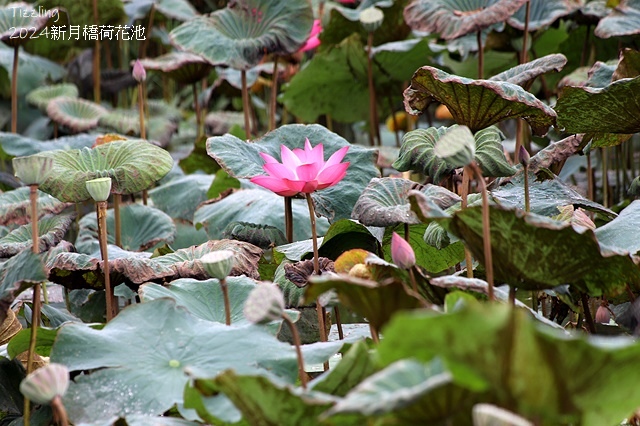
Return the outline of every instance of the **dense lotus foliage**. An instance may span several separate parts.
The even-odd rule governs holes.
[[[191,0],[27,0],[19,3],[0,0],[0,426],[27,425],[472,425],[640,425],[640,299],[640,2],[636,0]]]

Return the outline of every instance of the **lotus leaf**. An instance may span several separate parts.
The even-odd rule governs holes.
[[[339,363],[333,368],[324,374],[312,381],[310,385],[314,391],[343,397],[364,379],[370,376],[378,370],[374,357],[369,352],[366,343],[362,340],[357,340],[343,356]]]
[[[48,216],[38,220],[39,252],[43,252],[56,245],[62,240],[73,220],[75,214],[62,215]],[[27,248],[30,248],[33,244],[32,228],[30,224],[25,224],[15,229],[0,239],[0,257],[10,257],[15,255]]]
[[[171,78],[182,84],[193,84],[208,76],[213,68],[206,60],[199,56],[188,52],[175,51],[153,58],[149,58],[141,59],[140,62],[146,70],[158,70],[164,72]]]
[[[19,253],[0,265],[0,323],[6,319],[7,312],[16,296],[28,288],[46,280],[47,278],[42,260],[40,256],[33,253],[32,250],[26,249]]]
[[[47,106],[47,114],[50,118],[58,123],[67,127],[76,133],[87,131],[97,127],[100,117],[107,114],[107,110],[100,105],[84,99],[65,96],[66,97],[58,97],[50,101]]]
[[[551,54],[517,66],[509,69],[488,79],[491,81],[503,81],[523,86],[532,81],[537,77],[543,74],[553,71],[560,72],[567,62],[567,58],[561,54]]]
[[[615,6],[609,12],[609,14],[600,20],[594,32],[596,36],[603,38],[626,36],[638,34],[640,31],[640,1],[636,0],[622,0],[618,2],[612,2]]]
[[[79,96],[78,89],[74,84],[65,83],[47,86],[43,86],[33,90],[27,94],[26,100],[46,113],[48,105],[52,100],[62,96],[74,98]]]
[[[619,216],[610,222],[596,229],[594,233],[601,247],[606,250],[622,252],[627,252],[633,255],[640,255],[640,229],[637,224],[640,223],[640,200],[636,200],[620,212]]]
[[[0,195],[0,225],[6,225],[11,224],[24,225],[28,223],[29,219],[28,212],[30,208],[30,189],[27,187],[21,187],[14,190],[5,192]],[[38,213],[40,217],[50,214],[58,214],[71,204],[61,202],[57,199],[41,191],[38,191],[37,204]]]
[[[257,246],[265,250],[281,245],[287,244],[286,236],[278,228],[267,225],[259,225],[243,222],[232,222],[227,226],[223,232],[223,237],[229,239],[244,241]]]
[[[124,3],[124,9],[131,21],[143,18],[149,14],[152,7],[162,14],[169,18],[175,19],[181,21],[187,21],[196,17],[198,13],[189,1],[185,0],[134,0]]]
[[[539,0],[530,2],[530,6],[528,26],[528,31],[533,32],[545,27],[549,26],[557,20],[573,13],[580,7],[580,4],[569,0]],[[508,24],[520,30],[524,30],[525,26],[526,12],[526,5],[524,5],[511,16],[507,20]]]
[[[57,139],[44,141],[33,139],[17,134],[0,132],[0,156],[27,156],[40,153],[45,151],[89,148],[96,142],[96,135],[83,134],[61,137]]]
[[[50,18],[47,14],[37,13],[32,5],[22,2],[16,2],[0,7],[0,40],[4,43],[12,47],[16,47],[29,41],[30,37],[20,35],[26,31],[26,35],[33,35],[45,27]],[[50,11],[54,20],[58,12],[57,8]]]
[[[214,180],[214,176],[199,174],[192,174],[172,179],[148,192],[153,202],[155,207],[161,210],[170,216],[175,219],[182,219],[191,222],[197,207],[203,202],[207,200],[207,192]]]

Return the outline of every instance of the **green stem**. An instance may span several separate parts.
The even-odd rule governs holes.
[[[308,380],[307,375],[304,369],[304,362],[302,353],[301,348],[301,343],[299,334],[297,328],[290,318],[286,314],[282,314],[283,321],[287,324],[290,329],[295,347],[297,356],[298,364],[299,376],[301,383],[303,389],[307,390],[307,384]]]
[[[488,285],[488,296],[490,301],[495,301],[494,290],[494,280],[491,243],[490,230],[490,216],[488,195],[488,191],[480,168],[474,160],[470,165],[482,190],[482,214],[483,236],[485,263],[486,277]]]
[[[114,309],[113,302],[114,300],[113,291],[111,287],[109,270],[108,257],[107,234],[106,216],[107,212],[107,201],[96,202],[98,221],[99,241],[101,254],[103,262],[103,269],[105,284],[106,314],[106,319],[108,323],[114,316]]]
[[[246,70],[241,70],[242,92],[242,98],[244,118],[244,124],[246,136],[246,140],[251,140],[250,113],[250,109],[249,96],[247,84]]]
[[[12,71],[11,94],[11,133],[17,133],[18,94],[17,92],[18,80],[19,49],[18,45],[14,46],[13,64]]]
[[[473,172],[471,168],[466,165],[463,170],[463,175],[461,195],[461,209],[463,210],[467,208],[468,202],[468,197],[470,182],[470,177]],[[465,244],[464,249],[466,268],[467,278],[474,278],[473,267],[473,262],[471,252]]]
[[[292,201],[292,197],[288,197],[284,196],[285,210],[285,224],[286,238],[289,243],[293,243],[293,224]]]
[[[223,296],[225,311],[225,322],[227,326],[231,325],[231,311],[229,298],[228,291],[228,287],[226,281],[224,278],[220,280],[220,285]]]

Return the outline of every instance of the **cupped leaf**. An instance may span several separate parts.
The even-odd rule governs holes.
[[[637,224],[640,223],[640,200],[636,200],[620,212],[619,216],[610,222],[598,228],[594,232],[596,237],[602,248],[613,251],[623,252],[625,251],[633,255],[640,255],[640,229]]]
[[[411,85],[404,92],[406,110],[416,115],[424,110],[431,100],[435,100],[447,106],[456,122],[467,126],[475,132],[510,118],[524,118],[531,126],[535,134],[540,135],[546,134],[549,127],[555,123],[556,115],[555,111],[519,86],[506,82],[486,80],[475,80],[449,74],[439,69],[427,65],[418,69],[411,80]]]
[[[195,18],[173,30],[170,34],[171,42],[185,50],[199,55],[216,65],[226,65],[236,69],[248,69],[258,64],[263,57],[268,54],[284,55],[294,53],[304,44],[311,30],[313,19],[313,12],[309,3],[303,0],[278,0],[266,3],[259,0],[240,0],[229,4],[226,8],[221,9],[206,16]]]
[[[121,233],[121,239],[122,248],[129,251],[145,251],[159,243],[164,242],[169,244],[175,239],[176,228],[171,218],[162,211],[152,207],[139,204],[128,204],[120,207]],[[95,213],[90,213],[80,219],[76,246],[79,252],[87,254],[95,253],[99,250],[98,229],[97,217]],[[107,226],[107,240],[109,244],[115,244],[115,214],[113,209],[109,209],[106,216]]]
[[[93,102],[81,98],[65,97],[57,97],[49,102],[47,106],[47,114],[50,118],[58,123],[67,127],[71,130],[76,133],[87,131],[97,127],[100,117],[106,114],[107,110],[103,107]]]
[[[571,14],[579,8],[581,4],[568,0],[537,0],[530,3],[528,21],[527,23],[528,31],[533,32],[545,27],[549,26],[559,19]],[[520,30],[525,30],[526,8],[528,6],[524,5],[511,16],[507,20],[508,24]]]
[[[140,59],[140,63],[148,70],[157,70],[167,74],[171,78],[182,84],[193,84],[208,76],[213,68],[205,59],[200,56],[187,52],[175,51],[153,58]]]
[[[109,111],[99,117],[98,124],[102,127],[109,129],[110,131],[114,131],[123,135],[132,136],[140,134],[140,121],[138,113],[136,110],[130,110],[118,109]]]
[[[344,218],[349,218],[354,204],[371,179],[380,175],[375,165],[377,154],[374,150],[350,144],[340,136],[319,125],[306,125],[292,124],[282,126],[258,139],[253,143],[249,143],[230,135],[208,138],[207,143],[207,152],[232,176],[238,178],[248,178],[263,174],[264,161],[259,154],[264,153],[280,159],[280,146],[284,145],[291,149],[302,147],[307,137],[313,146],[323,143],[325,158],[347,145],[349,149],[342,162],[351,162],[346,175],[338,184],[312,194],[317,214],[326,218],[331,222]],[[264,223],[249,220],[245,221],[256,223]],[[270,222],[269,225],[279,226]]]
[[[595,35],[601,38],[607,38],[634,35],[640,33],[640,1],[636,0],[624,0],[617,2],[610,2],[615,6],[610,10],[609,14],[600,20],[594,32]]]
[[[440,37],[446,40],[452,40],[470,33],[476,33],[492,25],[505,21],[521,7],[528,0],[471,0],[467,1],[453,0],[413,0],[405,9],[404,15],[407,23],[414,30],[432,33],[439,33]]]
[[[42,111],[46,112],[50,101],[62,96],[66,97],[75,98],[79,96],[77,85],[67,83],[45,86],[32,90],[26,97],[27,102],[37,107]]]
[[[540,75],[553,71],[557,72],[561,71],[567,62],[567,58],[561,54],[551,54],[517,66],[489,78],[490,81],[503,81],[518,85],[523,86],[530,82]]]
[[[201,203],[207,200],[207,192],[215,178],[210,175],[196,174],[192,174],[176,178],[153,189],[149,193],[155,207],[166,213],[174,219],[183,219],[189,221],[193,221],[194,212]]]
[[[89,148],[96,142],[96,135],[82,134],[62,137],[57,139],[43,141],[22,136],[18,134],[0,132],[0,153],[8,154],[10,156],[26,156],[35,154],[46,151],[59,150],[80,149],[85,147]]]
[[[75,214],[70,214],[66,215],[59,215],[44,217],[38,221],[39,252],[47,251],[51,247],[57,245],[63,238],[69,227],[73,221]],[[31,224],[25,224],[10,232],[0,239],[0,258],[13,256],[25,249],[32,247],[33,240]]]
[[[7,225],[11,224],[24,225],[30,222],[28,214],[30,210],[30,188],[26,187],[21,187],[14,190],[5,192],[0,195],[0,225]],[[54,197],[41,191],[38,191],[37,206],[39,217],[50,214],[54,215],[63,211],[67,207],[71,204],[61,202]]]
[[[286,236],[277,227],[266,225],[261,225],[242,222],[232,222],[227,226],[223,232],[223,238],[231,239],[248,242],[265,250],[273,247],[287,244]]]
[[[376,226],[380,227],[393,226],[401,223],[414,224],[422,223],[411,210],[407,196],[410,190],[418,190],[422,192],[443,209],[447,208],[460,200],[458,195],[440,186],[428,184],[424,186],[410,180],[398,178],[373,178],[365,189],[355,205],[351,216],[366,226]]]
[[[41,257],[33,253],[32,250],[26,249],[19,253],[0,265],[0,322],[4,321],[7,315],[7,311],[10,307],[14,300],[20,293],[38,283],[45,281],[47,277]]]
[[[177,307],[175,301],[166,298],[135,305],[124,310],[100,331],[78,323],[66,325],[60,330],[51,354],[51,360],[67,366],[71,371],[95,369],[99,370],[76,377],[63,399],[71,420],[75,423],[102,421],[127,414],[159,415],[175,404],[183,402],[183,391],[188,379],[187,373],[201,377],[212,377],[227,369],[233,369],[240,374],[256,373],[267,370],[290,381],[295,379],[297,371],[295,351],[293,347],[284,343],[257,327],[231,327],[202,320]],[[310,347],[317,356],[311,358],[320,361],[341,347],[337,344]]]
[[[133,0],[124,3],[124,9],[131,21],[143,18],[149,14],[152,7],[166,17],[182,21],[187,21],[196,17],[198,13],[191,3],[186,0]]]
[[[138,192],[148,188],[156,181],[165,176],[171,169],[173,165],[173,160],[167,151],[143,141],[128,140],[113,142],[98,146],[92,149],[58,151],[48,152],[44,154],[53,157],[54,163],[51,173],[40,189],[53,195],[62,201],[77,202],[88,200],[90,196],[86,189],[85,181],[101,177],[112,177],[112,192],[118,194],[128,194]]]

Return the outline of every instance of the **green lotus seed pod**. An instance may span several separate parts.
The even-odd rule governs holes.
[[[246,301],[244,309],[244,315],[246,319],[256,324],[262,324],[281,319],[285,308],[285,304],[283,295],[279,287],[271,283],[263,283],[258,285],[255,289],[251,291]]]
[[[381,25],[383,21],[384,17],[384,13],[379,8],[373,7],[369,7],[360,12],[359,19],[365,30],[370,33],[378,29]]]
[[[13,158],[12,162],[15,175],[18,178],[27,185],[39,185],[44,182],[53,164],[53,158],[44,156],[37,154],[35,154],[30,156]]]
[[[106,177],[102,178],[99,178],[87,181],[86,186],[87,190],[93,199],[97,202],[106,201],[110,195],[111,189],[112,181],[110,177]]]
[[[436,143],[434,147],[434,154],[441,159],[445,161],[452,166],[457,167],[463,167],[468,165],[475,159],[475,139],[469,128],[465,126],[452,126]]]
[[[64,365],[53,363],[36,370],[25,378],[20,385],[20,392],[30,400],[37,404],[48,404],[56,397],[63,396],[67,389],[69,384],[69,371]]]
[[[234,262],[234,252],[230,250],[220,250],[205,254],[205,255],[200,258],[201,263],[208,274],[213,278],[221,280],[227,277],[233,268]]]
[[[640,176],[638,177],[637,177],[632,181],[628,190],[628,195],[638,197],[640,196]]]

